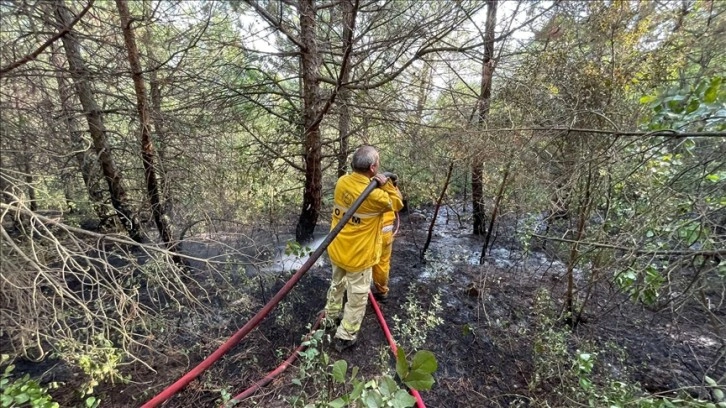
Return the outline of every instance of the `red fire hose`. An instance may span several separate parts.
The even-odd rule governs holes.
[[[393,353],[395,359],[397,355],[397,347],[383,316],[383,315],[372,293],[369,292],[369,299],[378,319],[378,320],[385,335]],[[410,392],[416,400],[416,406],[419,408],[425,408],[424,403],[418,391],[414,389],[410,389]]]
[[[367,187],[345,213],[342,218],[305,262],[288,281],[262,309],[213,353],[181,378],[144,404],[141,408],[152,408],[156,407],[177,393],[208,368],[239,342],[267,316],[287,294],[322,254],[328,246],[354,214],[367,197],[377,186],[377,182],[374,178]]]
[[[221,408],[227,407],[227,404],[247,398],[262,387],[268,384],[278,375],[285,370],[295,361],[297,357],[306,347],[301,344],[282,364],[275,369],[271,371],[264,377],[236,396],[226,404],[223,404]],[[395,358],[397,354],[397,348],[392,336],[383,316],[379,306],[371,293],[369,293],[369,299],[384,333],[390,346]],[[409,390],[416,400],[416,406],[419,408],[425,408],[425,405],[418,391],[414,389]],[[314,333],[325,314],[320,314],[311,329],[310,333],[306,336],[306,340]]]
[[[275,369],[269,372],[267,375],[239,394],[227,403],[223,404],[222,408],[226,407],[230,403],[242,400],[250,396],[262,387],[268,384],[279,374],[288,368],[297,358],[300,353],[305,350],[306,346],[304,344],[318,328],[324,316],[324,312],[318,315],[318,317],[310,331],[301,345],[295,349],[291,355],[279,366]]]

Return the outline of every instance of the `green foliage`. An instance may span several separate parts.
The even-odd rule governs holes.
[[[352,391],[328,403],[328,407],[339,408],[347,406],[358,406],[370,408],[384,407],[405,408],[414,406],[416,400],[405,390],[400,388],[392,378],[386,375],[367,381],[356,378],[356,366],[348,379],[347,374],[347,361],[339,360],[333,364],[332,377],[336,383],[345,385],[345,389]],[[437,361],[431,352],[423,350],[417,352],[411,362],[407,361],[405,353],[401,347],[397,349],[396,370],[398,375],[402,382],[411,388],[419,390],[430,390],[434,382],[432,374],[437,370]]]
[[[661,271],[662,268],[655,264],[647,264],[644,268],[639,270],[633,267],[629,267],[624,271],[620,272],[615,275],[615,282],[624,292],[629,294],[634,301],[639,301],[647,305],[652,305],[660,298],[660,294],[666,281]]]
[[[112,383],[116,381],[127,382],[128,378],[121,374],[119,369],[124,356],[124,351],[114,346],[112,342],[99,333],[93,339],[91,344],[82,344],[68,340],[62,340],[59,346],[59,356],[65,360],[76,365],[83,371],[87,378],[80,390],[82,397],[86,398],[87,406],[94,407],[100,405],[100,400],[93,396],[95,389],[101,382],[108,381]]]
[[[552,300],[547,290],[541,289],[536,295],[534,306],[536,321],[533,343],[534,374],[528,387],[534,394],[532,406],[576,406],[617,408],[626,407],[651,408],[700,407],[726,407],[723,391],[725,386],[708,377],[704,378],[705,385],[711,394],[711,402],[693,397],[685,393],[676,397],[650,395],[641,389],[639,384],[628,382],[626,378],[613,378],[609,371],[597,368],[600,356],[609,352],[608,346],[600,352],[591,344],[581,344],[582,348],[574,351],[567,345],[575,340],[564,326],[559,327],[554,315]],[[626,365],[624,351],[616,350],[619,354],[620,365]]]
[[[309,246],[304,246],[297,242],[293,240],[286,243],[286,247],[284,253],[289,256],[292,255],[301,258],[306,257],[311,255],[313,251]]]
[[[545,289],[539,289],[534,300],[535,330],[533,338],[533,352],[534,372],[529,384],[530,390],[535,390],[546,381],[572,382],[566,368],[568,364],[569,356],[567,345],[567,331],[562,327],[558,326],[550,293]]]
[[[399,388],[396,382],[388,376],[384,376],[364,382],[364,381],[356,378],[354,374],[351,374],[350,378],[346,378],[347,370],[347,362],[340,360],[333,365],[337,367],[337,377],[333,377],[337,383],[348,386],[353,391],[328,403],[327,406],[333,408],[340,408],[348,406],[357,406],[369,408],[387,407],[400,408],[406,408],[414,406],[415,400],[410,394],[403,389]]]
[[[707,386],[710,390],[711,395],[713,400],[719,408],[726,408],[726,395],[724,391],[726,388],[726,384],[718,384],[715,380],[708,376],[704,376],[704,380]]]
[[[534,213],[531,213],[526,215],[523,219],[519,220],[515,233],[515,237],[525,253],[529,252],[531,250],[532,240],[532,234],[541,234],[545,231],[542,231],[544,224],[542,218],[542,216]]]
[[[437,370],[438,366],[435,356],[430,351],[422,350],[416,352],[410,364],[408,362],[404,351],[400,346],[397,350],[396,363],[396,370],[399,377],[408,387],[418,390],[430,390],[434,383],[432,374]]]
[[[369,379],[359,377],[359,369],[356,365],[351,368],[346,360],[332,361],[322,345],[330,339],[322,330],[318,330],[302,344],[308,347],[299,356],[298,374],[291,382],[298,387],[298,395],[287,398],[292,406],[309,408],[320,407],[390,407],[401,408],[412,407],[416,400],[404,389],[400,388],[394,379],[387,375],[382,375]],[[434,355],[428,351],[418,351],[409,362],[403,350],[399,348],[396,362],[397,372],[401,381],[409,387],[424,390],[430,389],[434,382],[432,374],[436,371],[438,365]],[[307,390],[315,390],[314,394],[308,395]],[[236,401],[230,400],[226,406],[230,406]]]
[[[0,407],[5,408],[28,406],[36,408],[59,408],[59,404],[53,401],[52,397],[48,393],[48,389],[40,386],[38,382],[34,380],[27,374],[19,378],[12,378],[12,373],[15,368],[8,355],[2,354],[0,363],[4,364],[8,363],[0,378]],[[52,383],[49,388],[57,388],[58,384]]]
[[[330,336],[326,334],[324,330],[317,330],[308,338],[303,340],[302,345],[307,347],[304,351],[299,354],[299,360],[297,376],[292,380],[292,384],[299,387],[298,394],[288,398],[291,405],[295,407],[302,406],[310,406],[308,400],[325,401],[330,399],[329,395],[332,391],[329,386],[329,376],[334,375],[327,372],[330,370],[330,357],[323,347],[324,342],[330,343]],[[313,395],[308,395],[306,391],[308,386],[313,389],[320,391]],[[314,404],[311,406],[324,406]]]
[[[423,346],[428,336],[429,331],[443,324],[443,320],[439,315],[442,310],[441,298],[439,294],[435,294],[432,298],[427,300],[425,308],[424,302],[416,297],[415,293],[412,291],[406,296],[406,302],[403,306],[403,310],[405,314],[403,318],[396,315],[392,316],[393,328],[393,332],[400,343],[411,349],[417,349]]]
[[[220,390],[220,398],[215,401],[217,404],[221,404],[224,407],[229,407],[233,406],[238,402],[232,400],[232,395],[229,391],[228,389],[224,388]]]
[[[710,79],[705,79],[695,84],[682,88],[669,89],[661,94],[644,96],[639,99],[641,103],[648,106],[652,110],[652,114],[645,126],[650,130],[660,130],[664,129],[704,131],[722,131],[726,129],[726,88],[723,83],[723,78],[718,76]]]
[[[712,395],[712,402],[703,399],[695,398],[685,393],[677,397],[654,396],[645,394],[637,384],[632,384],[620,381],[616,381],[606,377],[597,382],[593,380],[593,370],[596,364],[596,354],[582,352],[578,350],[575,355],[572,370],[578,380],[579,388],[572,388],[569,398],[590,407],[602,407],[617,408],[634,406],[640,408],[684,408],[688,407],[715,408],[726,407],[726,400],[723,393],[723,386],[719,386],[714,380],[706,375],[705,379],[706,384]]]

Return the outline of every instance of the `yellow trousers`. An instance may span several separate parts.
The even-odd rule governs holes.
[[[332,281],[328,291],[325,309],[327,318],[336,319],[340,314],[342,309],[343,316],[340,324],[337,329],[335,337],[345,340],[353,340],[356,338],[365,314],[372,277],[372,269],[368,268],[362,271],[353,273],[347,271],[333,263],[332,268]],[[343,297],[347,291],[347,301],[343,310]]]
[[[383,243],[381,255],[379,263],[372,267],[372,272],[373,282],[377,292],[384,296],[388,293],[389,289],[388,285],[389,281],[390,264],[392,251],[393,239],[393,231],[388,231],[382,233],[382,239]]]

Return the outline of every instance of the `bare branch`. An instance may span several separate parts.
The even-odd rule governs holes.
[[[74,25],[80,21],[85,14],[89,11],[95,0],[90,0],[89,4],[79,13],[74,20],[73,20],[59,32],[48,40],[33,52],[16,61],[15,61],[4,67],[0,68],[0,78],[4,76],[9,72],[35,59],[48,47],[56,41],[71,31]]]

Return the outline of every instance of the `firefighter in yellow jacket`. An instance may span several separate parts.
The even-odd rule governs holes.
[[[389,288],[388,286],[389,280],[390,264],[395,231],[397,220],[397,212],[392,210],[383,214],[382,227],[382,250],[379,262],[372,267],[372,274],[373,284],[376,289],[374,296],[379,303],[386,303],[388,299]],[[397,189],[397,183],[398,177],[395,173],[385,172],[383,173],[393,184]],[[402,196],[399,190],[399,196]]]
[[[337,179],[334,195],[334,206],[331,225],[331,229],[336,226],[350,206],[374,179],[378,182],[378,188],[374,189],[343,228],[327,249],[332,265],[332,279],[325,306],[326,318],[329,322],[339,318],[342,311],[342,319],[335,333],[334,348],[339,351],[354,345],[364,316],[372,278],[372,267],[378,263],[381,257],[383,213],[400,210],[403,206],[402,198],[399,191],[386,176],[377,173],[380,164],[378,152],[371,146],[362,146],[354,152],[351,165],[354,172]],[[347,291],[347,301],[343,309],[343,296]]]

